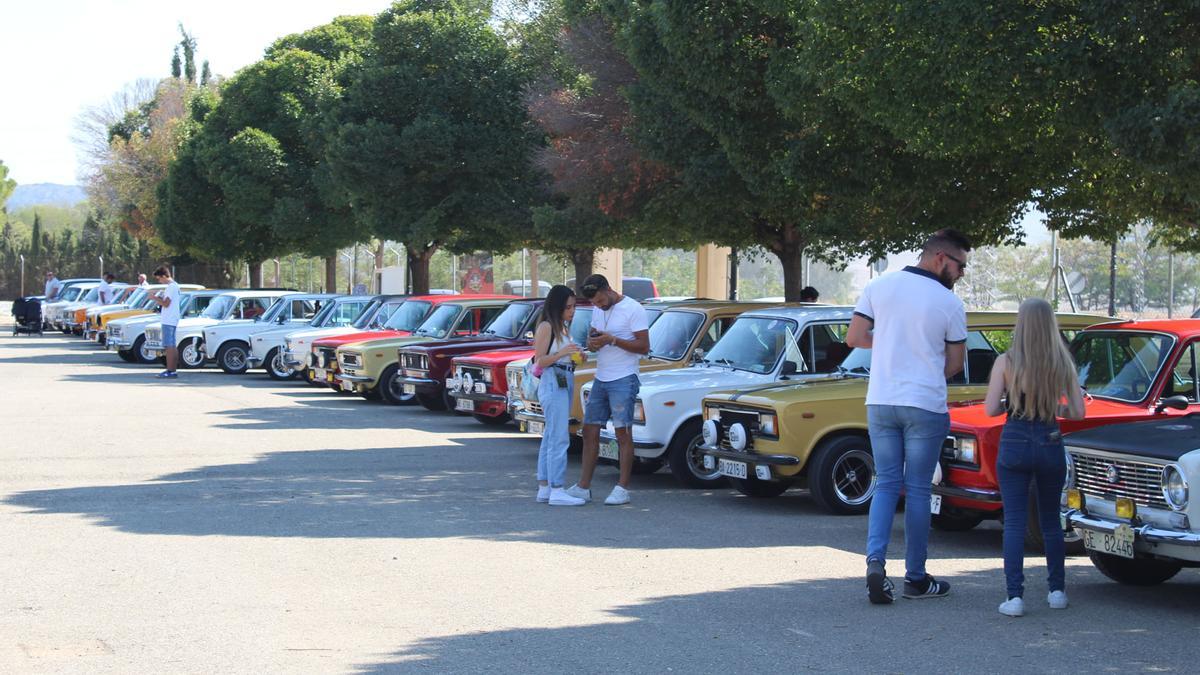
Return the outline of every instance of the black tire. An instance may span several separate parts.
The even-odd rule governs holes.
[[[382,397],[383,401],[391,405],[413,405],[416,401],[416,396],[412,394],[404,394],[403,389],[403,384],[398,381],[398,364],[391,364],[383,371],[376,386]]]
[[[264,368],[269,377],[274,380],[282,381],[296,378],[299,374],[284,363],[283,358],[283,351],[279,348],[274,348],[268,352],[264,364]]]
[[[372,388],[360,394],[365,400],[373,402],[379,402],[383,400],[383,397],[378,388]]]
[[[131,350],[118,350],[117,354],[119,358],[128,363],[135,363],[137,359],[133,351]]]
[[[808,486],[815,501],[828,512],[840,515],[854,515],[866,513],[875,490],[876,478],[869,440],[861,436],[850,435],[833,437],[822,442],[815,450],[808,463]]]
[[[1035,553],[1044,553],[1045,549],[1043,536],[1038,516],[1036,498],[1033,487],[1031,486],[1027,512],[1028,516],[1025,537],[1025,546],[1027,551]],[[1083,545],[1081,535],[1072,529],[1064,534],[1065,554],[1069,556],[1078,556],[1083,555],[1087,552]]]
[[[751,477],[746,479],[732,478],[727,479],[734,489],[745,496],[757,498],[772,498],[780,496],[791,487],[791,483],[782,481],[764,481]]]
[[[946,532],[960,532],[972,530],[983,521],[983,516],[978,514],[958,513],[943,513],[931,515],[931,524],[934,529]]]
[[[680,483],[689,488],[710,488],[717,487],[724,481],[717,469],[707,470],[703,464],[704,455],[698,448],[703,443],[702,428],[702,420],[698,418],[686,421],[677,431],[668,445],[666,456],[671,472]]]
[[[483,424],[491,426],[501,426],[506,424],[511,421],[511,416],[507,413],[503,413],[498,416],[491,416],[474,413],[472,415],[475,420]]]
[[[635,456],[632,468],[632,474],[637,475],[649,475],[657,472],[665,463],[664,459],[660,458],[643,458]]]
[[[191,338],[180,342],[177,348],[178,354],[178,367],[185,369],[198,369],[204,366],[205,360],[203,353],[201,351],[201,340],[195,338]]]
[[[249,344],[239,341],[225,341],[217,351],[216,360],[218,365],[224,373],[238,375],[246,373],[248,369],[248,358],[250,354]]]
[[[142,364],[151,364],[157,362],[157,357],[153,355],[145,350],[145,334],[138,336],[132,346],[131,351],[134,354],[136,362]]]
[[[414,395],[419,404],[428,410],[435,411],[443,411],[447,409],[447,406],[443,396],[440,393],[433,395],[418,393]]]
[[[1179,563],[1147,558],[1130,559],[1089,551],[1088,554],[1094,566],[1107,577],[1122,584],[1137,586],[1152,586],[1161,584],[1175,576],[1183,568]]]

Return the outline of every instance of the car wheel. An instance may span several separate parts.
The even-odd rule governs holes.
[[[963,513],[943,513],[931,515],[931,523],[932,527],[938,530],[948,532],[957,532],[968,531],[979,525],[983,519],[982,515]]]
[[[140,335],[135,341],[131,350],[135,356],[137,362],[143,364],[150,364],[155,363],[158,357],[154,352],[146,349],[145,344],[146,340],[144,335]]]
[[[377,387],[366,390],[360,394],[366,401],[378,402],[383,400],[383,396]]]
[[[419,404],[428,410],[435,411],[443,411],[447,409],[446,403],[441,393],[430,395],[428,394],[416,393],[415,396]]]
[[[186,369],[196,369],[201,368],[204,364],[205,359],[200,348],[202,341],[196,338],[192,338],[179,343],[178,347],[179,365]]]
[[[722,477],[717,469],[705,469],[704,464],[704,455],[700,448],[703,442],[702,427],[702,419],[692,419],[684,423],[677,431],[668,446],[667,457],[671,472],[680,483],[691,488],[712,488],[722,483]]]
[[[635,475],[649,475],[657,472],[665,463],[662,458],[644,458],[635,456],[631,472]]]
[[[489,426],[501,426],[511,421],[511,416],[507,413],[503,413],[498,416],[491,416],[474,413],[472,415],[476,421]]]
[[[748,497],[761,498],[771,498],[780,496],[791,487],[791,483],[783,481],[763,481],[752,477],[747,479],[733,478],[728,478],[729,483],[740,493]]]
[[[1153,559],[1141,558],[1129,559],[1111,555],[1089,551],[1088,554],[1094,566],[1103,574],[1113,580],[1123,584],[1138,586],[1151,586],[1158,585],[1174,577],[1183,567],[1178,563]]]
[[[132,350],[118,350],[117,354],[119,358],[128,363],[132,363],[136,362],[137,358]]]
[[[298,376],[298,373],[285,363],[282,350],[279,348],[274,348],[268,352],[265,362],[265,369],[269,377],[274,380],[285,380],[292,379]]]
[[[1025,535],[1025,546],[1028,551],[1036,553],[1044,553],[1045,548],[1043,534],[1037,515],[1037,504],[1033,486],[1031,484],[1027,513],[1028,517]],[[1065,555],[1070,556],[1076,556],[1083,555],[1087,552],[1083,545],[1081,535],[1072,529],[1064,533]]]
[[[248,369],[249,346],[239,341],[227,341],[218,350],[216,357],[219,367],[227,374],[244,374]]]
[[[417,397],[413,394],[406,394],[403,390],[403,383],[398,380],[398,364],[391,364],[381,374],[377,387],[386,403],[393,405],[411,405],[415,403]]]
[[[831,513],[842,515],[862,514],[867,512],[877,484],[877,477],[868,439],[858,436],[839,436],[822,442],[809,459],[808,476],[808,485],[815,502]]]

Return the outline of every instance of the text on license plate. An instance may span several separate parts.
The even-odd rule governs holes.
[[[456,398],[455,410],[473,412],[474,410],[474,400],[463,398]]]
[[[935,515],[940,514],[941,505],[942,501],[942,496],[937,494],[932,494],[931,497],[930,509],[930,513]]]
[[[748,466],[745,462],[740,462],[724,459],[719,459],[718,466],[719,473],[724,476],[746,479],[748,475]]]
[[[416,390],[415,385],[409,385],[407,384],[402,386],[404,394],[409,395],[415,394]]]
[[[1113,533],[1098,532],[1090,530],[1083,530],[1083,543],[1086,548],[1100,552],[1127,558],[1134,559],[1134,550],[1133,546],[1135,537],[1133,530],[1128,525],[1119,525]]]
[[[544,431],[544,423],[537,421],[529,421],[527,424],[527,429],[528,433],[537,435],[541,435]]]
[[[613,440],[602,441],[599,448],[599,457],[612,460],[619,460],[619,447],[617,441]]]
[[[344,391],[351,392],[355,390],[355,386],[354,383],[344,379],[341,383],[341,387]]]

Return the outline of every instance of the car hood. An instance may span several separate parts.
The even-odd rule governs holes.
[[[730,389],[742,389],[771,382],[771,375],[758,374],[717,366],[693,366],[684,368],[640,374],[639,396],[645,400],[657,395],[672,395],[684,391],[706,391]]]
[[[147,313],[116,319],[109,322],[112,325],[118,325],[123,328],[138,324],[158,323],[159,319],[159,315],[155,313]]]
[[[510,338],[499,338],[492,335],[475,335],[446,340],[438,340],[424,343],[419,346],[420,349],[431,350],[436,350],[441,354],[457,355],[462,354],[496,350],[511,347],[529,347],[527,341]]]
[[[395,350],[413,344],[428,342],[430,338],[424,336],[406,335],[398,335],[392,337],[341,343],[338,349],[362,352],[369,350]]]
[[[319,338],[313,342],[319,342],[321,347],[338,347],[350,343],[392,338],[403,337],[410,335],[409,331],[378,330],[370,331],[355,331]]]
[[[1066,443],[1071,446],[1158,459],[1168,461],[1176,461],[1185,454],[1200,448],[1200,414],[1191,414],[1133,423],[1109,425],[1073,433],[1067,437]]]
[[[519,346],[508,348],[476,353],[472,353],[468,356],[456,357],[455,362],[459,365],[469,365],[490,367],[507,364],[513,361],[529,358],[533,355],[533,349],[527,346]]]
[[[103,312],[120,310],[125,308],[124,305],[118,304],[108,304],[106,305],[102,305],[94,306],[88,309],[88,314],[98,314]]]
[[[1123,403],[1097,398],[1085,399],[1085,416],[1083,420],[1060,420],[1060,426],[1064,432],[1127,421],[1129,422],[1147,419],[1155,416],[1148,405]],[[980,404],[950,406],[951,427],[953,431],[981,436],[994,432],[998,433],[1005,423],[1005,416],[988,416],[984,411],[984,406]]]
[[[852,400],[863,406],[867,391],[867,382],[865,378],[822,375],[796,375],[790,380],[767,383],[718,395],[729,400],[752,405],[771,407],[785,407],[790,404],[802,402],[838,400]]]

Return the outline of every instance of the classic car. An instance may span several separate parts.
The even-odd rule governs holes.
[[[249,367],[254,368],[262,366],[271,378],[277,380],[291,379],[301,374],[286,363],[285,351],[287,338],[294,335],[299,339],[301,335],[317,333],[324,329],[338,329],[351,326],[354,322],[374,301],[368,296],[341,295],[329,302],[304,326],[285,325],[255,333],[250,340],[250,352],[247,358]]]
[[[100,316],[105,313],[124,310],[137,305],[144,294],[144,288],[134,285],[127,285],[120,292],[112,304],[96,306],[88,309],[85,315],[84,326],[84,335],[85,339],[101,341],[101,345],[106,337],[97,329]]]
[[[69,308],[73,308],[86,299],[90,293],[94,301],[98,296],[98,291],[94,290],[98,287],[99,282],[82,282],[80,283],[65,284],[59,295],[59,300],[43,305],[43,317],[53,328],[65,333],[71,332],[64,324],[64,315]]]
[[[139,287],[127,300],[123,307],[100,311],[92,322],[91,330],[98,335],[106,332],[108,323],[113,320],[154,313],[158,312],[158,305],[149,299],[151,294],[162,290],[166,285],[160,284],[143,287]],[[187,285],[180,284],[181,292],[203,289],[203,286],[191,284]]]
[[[69,303],[78,300],[81,294],[80,286],[86,284],[92,287],[99,284],[100,278],[73,278],[71,279],[61,280],[61,286],[58,294],[54,300],[48,302],[43,300],[41,309],[43,321],[46,327],[51,328],[56,327],[54,323],[60,310]]]
[[[501,325],[492,319],[504,314],[510,296],[444,296],[422,324],[408,336],[399,336],[344,344],[338,348],[335,356],[340,372],[339,385],[343,391],[358,393],[369,400],[383,399],[394,404],[408,403],[414,398],[415,392],[405,392],[395,380],[397,368],[393,368],[398,362],[397,349],[416,342],[428,342],[457,336],[461,338],[474,335]]]
[[[202,350],[205,358],[213,360],[227,374],[243,374],[250,368],[249,360],[251,337],[261,332],[287,326],[296,329],[308,326],[313,317],[337,296],[331,294],[317,294],[300,293],[281,297],[264,313],[249,323],[242,321],[224,322],[203,328]]]
[[[806,485],[817,504],[832,514],[866,513],[875,490],[876,480],[867,429],[865,400],[870,369],[870,350],[856,349],[847,354],[843,343],[822,346],[818,343],[813,349],[818,371],[835,371],[833,375],[801,383],[781,384],[742,391],[717,393],[704,398],[705,438],[703,449],[707,464],[728,478],[737,491],[753,496],[775,496],[795,485]],[[950,401],[982,400],[993,361],[1010,343],[1016,312],[967,312],[968,334],[964,370],[948,380],[947,394]],[[1058,320],[1065,337],[1106,317],[1060,314]]]
[[[1059,420],[1064,433],[1119,423],[1169,418],[1200,410],[1195,394],[1195,344],[1200,335],[1200,322],[1188,319],[1171,321],[1137,321],[1097,324],[1077,334],[1070,347],[1079,372],[1080,383],[1086,390],[1084,420]],[[942,454],[942,480],[933,486],[934,498],[942,497],[941,511],[933,521],[942,530],[969,530],[983,520],[1002,517],[1002,503],[995,469],[1004,417],[987,417],[981,404],[951,409],[951,430]],[[1026,539],[1031,547],[1041,548],[1041,534],[1036,519],[1031,517]],[[1069,550],[1082,553],[1082,544],[1078,537],[1068,532]]]
[[[296,294],[296,291],[239,289],[227,291],[215,297],[204,311],[197,317],[181,319],[177,327],[176,336],[180,367],[191,369],[203,367],[207,359],[203,351],[203,329],[220,322],[237,321],[249,322],[261,315],[281,296]],[[146,341],[144,349],[154,352],[160,357],[163,351],[161,323],[151,323],[145,330]]]
[[[339,392],[350,392],[354,389],[344,388],[338,376],[341,371],[337,351],[340,346],[352,343],[408,337],[442,304],[458,297],[453,294],[411,296],[393,312],[384,324],[365,330],[339,334],[314,341],[310,353],[310,371],[313,382],[322,382]],[[372,396],[372,400],[378,400],[378,396]],[[487,296],[470,296],[475,297],[491,297]]]
[[[64,328],[81,337],[87,337],[87,319],[89,313],[102,307],[113,307],[116,303],[103,303],[99,296],[99,287],[96,288],[94,298],[90,293],[83,301],[70,305],[62,310]],[[130,285],[118,282],[110,285],[112,291],[118,297],[123,297]]]
[[[146,328],[159,322],[159,306],[151,300],[145,299],[145,312],[107,321],[106,331],[108,336],[105,346],[106,350],[116,351],[121,359],[128,362],[146,364],[154,362],[158,357],[157,353],[146,348]],[[199,317],[215,297],[228,291],[217,289],[201,289],[181,292],[181,319]]]
[[[683,301],[672,304],[654,303],[647,307],[649,322],[650,353],[641,363],[641,373],[687,367],[707,353],[741,313],[762,307],[756,304],[712,301]],[[545,423],[538,402],[522,400],[519,383],[523,373],[524,362],[509,367],[508,376],[514,384],[510,387],[513,415],[522,431],[540,435]],[[577,390],[593,380],[595,373],[594,362],[575,368],[575,385]],[[583,414],[580,396],[572,399],[570,427],[573,435],[578,430]],[[651,460],[638,468],[658,468],[656,460]],[[587,327],[584,327],[580,344],[585,344]]]
[[[640,391],[635,403],[632,432],[637,472],[653,472],[665,463],[679,482],[690,487],[710,487],[724,482],[717,468],[705,468],[700,450],[702,439],[702,398],[711,392],[730,389],[741,389],[829,374],[834,366],[812,356],[813,348],[824,354],[826,345],[841,341],[851,317],[851,307],[797,304],[767,308],[755,304],[752,310],[743,312],[698,362],[687,367],[648,373],[640,377]],[[610,422],[600,430],[600,458],[616,461],[619,452],[614,431]],[[582,403],[585,407],[593,382],[581,387]]]
[[[315,380],[310,368],[313,364],[311,350],[312,341],[320,338],[366,330],[374,330],[382,327],[391,316],[408,298],[403,295],[380,295],[371,297],[361,296],[368,301],[351,323],[331,326],[310,330],[302,330],[284,337],[284,362],[290,368],[304,375],[306,380],[311,382]],[[323,376],[320,383],[324,385]]]
[[[82,327],[75,324],[74,320],[77,312],[98,305],[100,301],[99,290],[99,284],[85,284],[80,286],[83,290],[75,300],[57,308],[55,325],[65,333],[82,335]]]
[[[1193,413],[1147,421],[1119,424],[1077,432],[1064,437],[1069,469],[1061,514],[1065,523],[1079,535],[1093,565],[1108,578],[1126,585],[1145,586],[1160,584],[1175,576],[1183,567],[1200,567],[1200,525],[1200,506],[1190,501],[1190,485],[1200,480],[1200,415]],[[1182,385],[1189,388],[1185,394],[1176,394],[1195,404],[1197,400],[1196,371],[1191,369]],[[1188,361],[1195,365],[1195,347],[1188,347]]]

